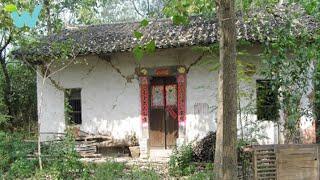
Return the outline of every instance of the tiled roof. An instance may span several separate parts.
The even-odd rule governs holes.
[[[198,45],[208,45],[217,42],[218,38],[218,24],[215,18],[209,19],[198,16],[190,18],[190,22],[186,25],[174,25],[171,19],[162,19],[149,22],[149,26],[139,29],[140,22],[130,22],[114,24],[109,24],[85,26],[80,26],[63,30],[62,32],[46,37],[41,46],[32,49],[22,48],[13,53],[19,57],[39,58],[41,56],[48,56],[59,53],[52,48],[53,43],[73,42],[73,55],[101,54],[125,51],[130,51],[138,44],[142,44],[151,40],[155,40],[156,48],[163,48],[182,47]],[[288,17],[295,17],[293,21],[294,34],[299,36],[302,31],[306,30],[310,33],[316,32],[320,24],[312,17],[306,14],[303,9],[297,6],[292,6],[288,7],[278,7],[274,9],[269,9],[249,12],[245,15],[237,14],[237,38],[254,42],[261,42],[268,38],[270,39],[275,38],[274,28],[284,26]],[[138,29],[144,36],[139,40],[134,37],[133,32]]]

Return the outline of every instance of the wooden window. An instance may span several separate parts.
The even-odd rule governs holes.
[[[69,89],[66,91],[67,103],[68,106],[67,110],[68,116],[70,119],[70,123],[73,124],[80,124],[82,123],[81,108],[81,89]]]
[[[277,90],[276,88],[272,88],[272,81],[270,80],[257,80],[256,83],[257,87],[256,91],[257,97],[257,116],[258,120],[269,120],[273,121],[277,120],[277,119],[279,115],[278,108],[278,99],[277,94],[278,96]]]

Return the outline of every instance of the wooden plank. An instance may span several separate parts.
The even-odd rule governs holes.
[[[276,170],[277,168],[276,173],[276,179],[280,180],[279,175],[279,149],[277,145],[274,149],[274,151],[276,155]]]
[[[259,180],[264,179],[272,180],[276,180],[276,176],[265,176],[263,177],[258,177]]]
[[[318,154],[317,159],[318,160],[317,163],[318,168],[317,175],[317,179],[320,179],[320,147],[318,144],[317,149],[317,156]]]
[[[278,179],[289,180],[298,180],[302,179],[315,180],[317,179],[317,174],[318,166],[316,161],[315,160],[316,156],[315,150],[316,150],[315,146],[309,146],[299,145],[295,146],[291,145],[289,146],[285,146],[279,147],[278,157]]]
[[[260,168],[256,171],[260,172],[269,171],[275,172],[276,171],[276,167],[271,167],[267,168]]]
[[[276,156],[268,156],[262,157],[258,156],[257,158],[258,160],[262,160],[266,159],[275,160],[276,158]]]
[[[258,162],[258,164],[265,163],[275,163],[276,161],[276,159],[260,159]]]
[[[269,151],[265,152],[257,152],[257,155],[274,155],[275,154],[274,151]]]
[[[98,158],[102,156],[101,154],[85,154],[81,155],[83,158]]]
[[[258,177],[262,177],[271,176],[276,176],[276,173],[274,172],[261,172],[259,173],[258,171]]]
[[[258,175],[257,171],[258,167],[257,169],[257,160],[256,155],[257,157],[256,152],[255,150],[253,153],[253,157],[254,171],[254,179],[257,180],[258,178],[257,173]]]
[[[259,170],[259,168],[268,167],[276,167],[276,164],[260,164],[257,166]]]

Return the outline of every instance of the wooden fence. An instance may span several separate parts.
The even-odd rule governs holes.
[[[306,144],[302,145],[298,145],[271,145],[253,146],[252,151],[253,149],[253,169],[254,173],[253,178],[256,180],[264,179],[277,180],[320,180],[320,144]]]

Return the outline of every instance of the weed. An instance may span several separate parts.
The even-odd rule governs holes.
[[[174,150],[172,155],[170,156],[169,165],[169,174],[172,176],[182,176],[189,175],[195,172],[195,166],[191,164],[193,155],[192,147],[191,144],[186,144],[188,145],[183,145],[177,149]]]

